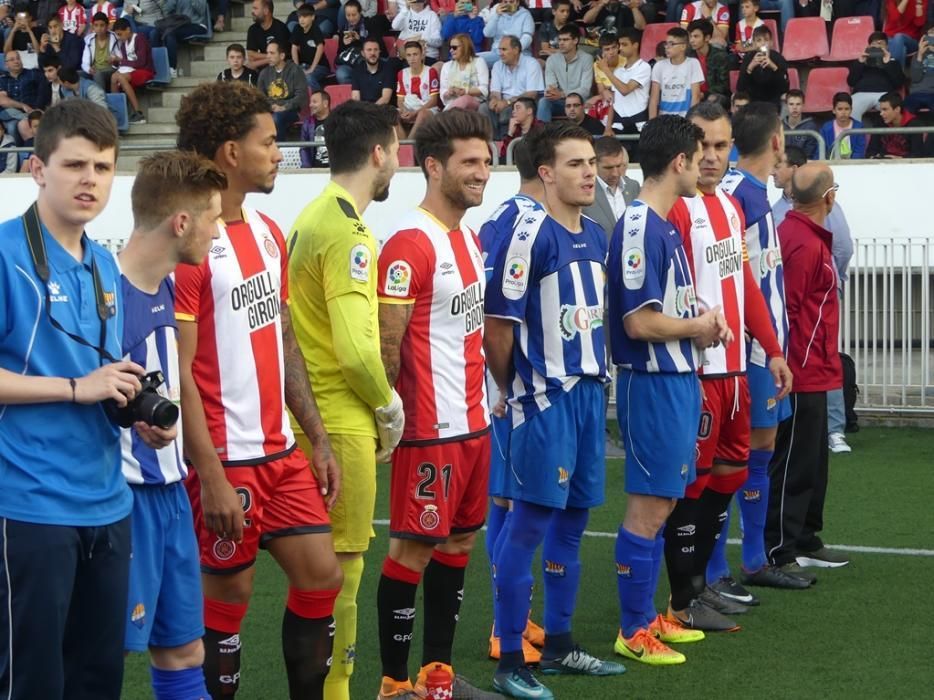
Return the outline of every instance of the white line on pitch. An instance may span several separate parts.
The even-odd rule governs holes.
[[[902,548],[893,548],[853,545],[827,545],[827,548],[850,552],[918,557],[934,557],[934,550],[926,549]],[[604,538],[615,538],[618,533],[585,530],[584,535],[589,537]],[[388,526],[390,521],[383,519],[373,520],[373,525],[382,526]],[[732,545],[741,545],[741,539],[731,538],[727,542]]]

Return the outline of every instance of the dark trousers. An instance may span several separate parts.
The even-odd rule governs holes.
[[[828,420],[826,392],[811,393],[794,393],[790,396],[792,415],[779,425],[775,450],[769,466],[770,490],[765,536],[765,544],[769,561],[778,566],[794,561],[797,552],[814,552],[824,546],[818,534],[823,528],[823,510],[828,482]]]
[[[76,527],[40,525],[0,518],[0,697],[27,700],[103,700],[120,698],[124,664],[123,653],[130,553],[130,516],[116,523],[100,527]]]
[[[170,31],[164,33],[162,39],[164,45],[167,50],[170,68],[177,68],[177,60],[178,44],[187,42],[192,37],[205,35],[208,30],[200,25],[192,23],[189,23],[178,27]]]

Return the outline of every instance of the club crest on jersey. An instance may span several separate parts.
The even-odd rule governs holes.
[[[430,531],[436,529],[440,523],[440,517],[437,511],[438,509],[436,505],[431,504],[424,506],[424,509],[419,518],[419,523],[423,530]]]
[[[221,561],[226,561],[231,559],[234,555],[236,551],[236,544],[232,540],[219,538],[213,546],[213,553],[215,558]]]
[[[557,471],[558,471],[558,482],[559,487],[567,489],[569,482],[569,473],[567,469],[563,467],[559,466]]]
[[[146,610],[142,602],[135,605],[131,613],[131,621],[137,628],[142,629],[145,623]]]
[[[274,241],[268,238],[264,238],[264,247],[268,255],[273,258],[277,258],[279,254],[279,250],[277,246]]]
[[[782,257],[780,249],[770,248],[762,251],[759,258],[759,265],[760,277],[764,277],[769,273],[775,271],[782,263]]]
[[[389,265],[386,276],[384,291],[385,295],[403,297],[408,296],[411,282],[412,274],[411,269],[408,263],[402,260],[396,260]]]
[[[777,405],[777,400],[773,397],[769,397],[766,402],[766,410],[771,411],[775,409]]]
[[[621,577],[631,578],[631,567],[627,565],[617,562],[617,575]]]
[[[603,325],[603,305],[583,306],[561,305],[559,315],[559,331],[564,339],[569,341],[579,334],[587,333]]]
[[[761,499],[761,489],[743,489],[743,497],[744,501],[752,503],[758,503]]]
[[[371,259],[370,252],[366,245],[358,244],[351,249],[350,258],[350,272],[351,278],[358,281],[367,282],[369,279],[369,272]]]
[[[545,560],[545,574],[558,577],[564,577],[566,573],[566,566],[560,563],[548,560]]]
[[[504,268],[503,283],[503,292],[506,299],[520,299],[527,289],[528,281],[528,261],[520,256],[513,256],[506,263]]]
[[[675,311],[678,316],[685,317],[689,317],[692,310],[696,304],[696,294],[693,285],[678,286],[676,291],[675,300]]]

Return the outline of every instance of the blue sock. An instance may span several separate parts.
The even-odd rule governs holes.
[[[571,632],[571,621],[575,607],[581,568],[579,555],[581,540],[589,515],[588,509],[570,508],[555,511],[546,534],[543,547],[544,625],[546,636],[546,651],[554,652],[553,657],[571,649],[549,649],[548,639]]]
[[[739,503],[744,526],[742,544],[743,568],[751,573],[765,566],[764,532],[768,507],[769,481],[768,468],[773,452],[764,450],[751,450],[750,455],[748,477],[740,492]]]
[[[654,541],[653,558],[653,566],[651,586],[651,594],[647,602],[649,606],[645,612],[650,622],[655,619],[657,615],[657,611],[655,607],[654,597],[658,590],[661,568],[664,561],[664,552],[665,544],[664,533],[665,529],[664,526],[658,532]]]
[[[641,537],[627,530],[621,526],[618,531],[615,552],[617,568],[617,584],[620,607],[620,628],[624,637],[629,638],[640,628],[646,628],[653,617],[647,620],[646,611],[654,608],[652,583],[655,571],[654,553],[657,541]]]
[[[518,653],[518,665],[522,664],[522,636],[528,621],[532,583],[531,565],[536,551],[543,539],[555,509],[515,500],[512,512],[500,537],[495,555],[497,574],[494,602],[495,617],[499,626],[502,653],[499,670],[505,672],[514,670],[514,652]]]
[[[203,669],[200,667],[176,670],[164,670],[151,667],[151,674],[152,686],[155,700],[206,700],[210,697],[205,684]]]
[[[486,546],[490,564],[491,584],[494,595],[496,590],[495,577],[495,555],[498,541],[502,532],[508,516],[509,511],[508,507],[499,505],[491,499],[487,520]],[[494,615],[493,632],[495,636],[499,636]]]
[[[715,542],[713,550],[707,564],[706,573],[706,579],[709,584],[715,583],[722,577],[730,575],[729,567],[726,556],[726,547],[731,520],[732,503],[728,503],[727,508],[720,532]]]

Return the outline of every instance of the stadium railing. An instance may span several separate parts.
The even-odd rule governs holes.
[[[839,153],[839,145],[842,140],[851,134],[878,135],[907,134],[934,134],[934,126],[906,126],[902,127],[867,127],[846,129],[840,132],[834,141],[831,148],[829,160],[841,160]]]
[[[519,138],[513,139],[507,146],[505,161],[505,164],[510,166],[514,164],[513,156],[513,152],[516,144],[522,140],[520,136]],[[615,135],[615,138],[620,141],[638,141],[640,135],[636,134],[625,134],[623,135]]]
[[[822,136],[818,131],[806,129],[796,129],[790,131],[786,130],[784,133],[786,140],[790,137],[795,137],[803,135],[813,137],[817,143],[819,160],[826,160],[826,145]]]

